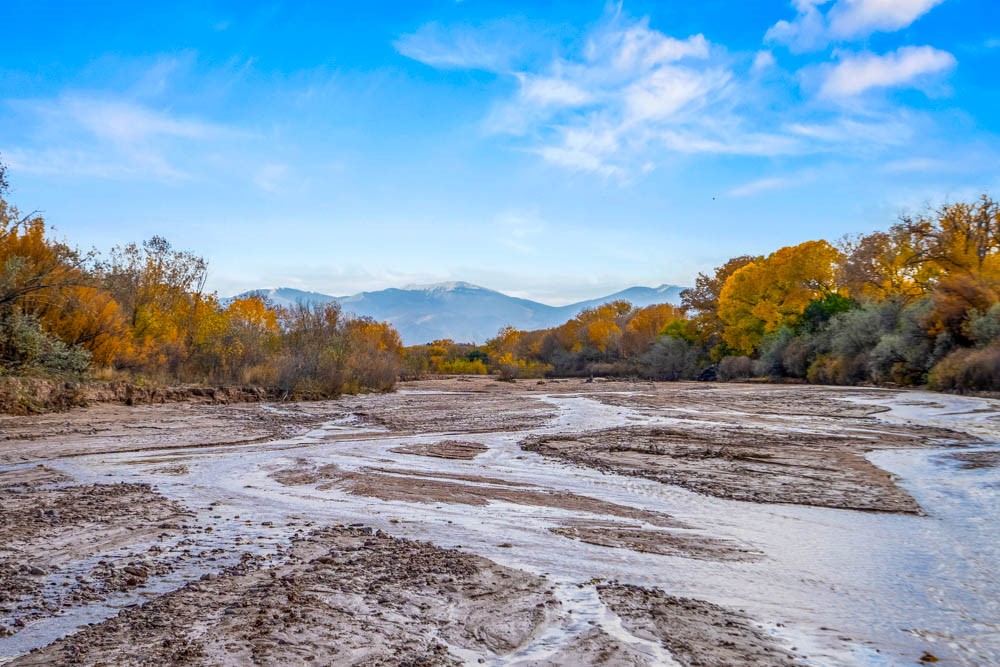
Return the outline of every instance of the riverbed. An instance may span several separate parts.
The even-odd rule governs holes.
[[[24,461],[12,462],[20,440],[0,443],[7,462],[0,471],[8,479],[44,468],[52,475],[31,488],[45,492],[67,486],[146,485],[153,496],[136,500],[179,518],[156,520],[160,532],[53,559],[56,566],[35,577],[38,590],[0,614],[10,636],[0,637],[0,660],[33,664],[72,644],[72,632],[148,603],[185,586],[212,586],[242,562],[264,570],[301,558],[295,546],[321,528],[339,525],[480,558],[531,580],[531,605],[544,605],[520,633],[499,643],[456,639],[444,631],[435,635],[450,659],[473,664],[581,664],[580,646],[598,646],[584,657],[592,664],[693,664],[687,651],[703,651],[704,664],[723,664],[725,656],[712,656],[710,633],[701,648],[675,645],[625,610],[623,585],[709,605],[742,630],[747,650],[773,651],[775,665],[785,660],[814,665],[913,664],[923,658],[967,665],[1000,664],[1000,467],[1000,402],[918,392],[734,385],[498,382],[483,380],[414,383],[389,396],[349,397],[320,407],[257,406],[282,418],[271,438],[249,433],[243,442],[201,442],[196,429],[200,419],[218,429],[228,417],[189,410],[162,441],[144,431],[140,447],[83,432],[86,410],[70,414],[62,433],[46,422],[30,440],[31,424],[2,422],[26,443]],[[138,562],[142,580],[75,601],[64,598],[101,563]],[[581,443],[572,457],[525,447],[526,440]],[[126,407],[87,421],[95,432],[130,416]],[[143,419],[164,420],[176,407],[142,411]],[[624,469],[615,453],[639,451]],[[822,492],[834,482],[843,488],[836,496]],[[104,634],[113,658],[116,633]],[[805,450],[800,466],[785,458]]]

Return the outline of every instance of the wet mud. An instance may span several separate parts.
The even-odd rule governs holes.
[[[487,378],[450,378],[404,384],[399,392],[310,403],[99,405],[55,415],[0,418],[0,664],[154,665],[423,664],[566,665],[913,664],[926,654],[960,666],[1000,661],[996,543],[988,539],[996,497],[1000,402],[875,389],[567,380],[503,383]]]
[[[11,665],[85,664],[148,665],[328,664],[403,665],[455,665],[508,659],[566,620],[567,613],[545,578],[503,567],[487,559],[418,542],[394,538],[365,527],[333,527],[316,531],[296,541],[278,565],[268,565],[250,556],[216,576],[206,578],[13,661]],[[685,664],[732,664],[785,655],[775,643],[762,636],[738,615],[710,605],[666,596],[660,592],[605,584],[597,588],[611,610],[620,610],[620,622],[651,642],[683,649],[698,660],[685,660]],[[551,654],[535,664],[650,664],[650,656],[597,628],[582,643]],[[707,653],[699,653],[696,637],[706,632],[720,646]],[[654,620],[643,624],[644,614]]]
[[[429,444],[417,444],[394,448],[390,450],[395,453],[410,454],[415,455],[449,459],[470,460],[489,449],[480,443],[451,440],[443,440]]]

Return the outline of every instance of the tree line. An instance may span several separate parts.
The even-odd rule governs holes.
[[[737,256],[708,273],[699,274],[693,287],[681,293],[681,304],[635,308],[621,301],[586,310],[557,328],[532,331],[504,329],[484,346],[465,350],[448,341],[407,352],[441,372],[476,362],[504,378],[599,375],[638,377],[658,380],[775,378],[818,383],[924,385],[943,390],[1000,390],[1000,206],[986,194],[974,201],[948,204],[913,215],[904,215],[887,230],[842,239],[835,243],[815,239],[766,254]],[[410,357],[407,366],[420,366]]]
[[[496,374],[501,378],[604,375],[662,380],[775,378],[821,383],[923,385],[945,390],[1000,390],[1000,206],[988,196],[903,216],[889,229],[830,242],[815,239],[766,254],[737,256],[697,278],[678,305],[662,304],[637,309],[623,300],[588,309],[551,330],[522,331],[507,326],[482,347],[445,340],[404,348],[392,326],[366,318],[344,317],[337,304],[280,308],[257,296],[224,301],[204,290],[208,263],[195,254],[177,249],[161,237],[115,247],[109,253],[82,252],[52,235],[41,214],[21,212],[7,201],[6,171],[0,163],[0,374],[147,378],[155,381],[242,384],[270,387],[299,396],[327,396],[346,391],[391,389],[398,377],[418,377],[427,373]]]
[[[0,163],[0,374],[64,376],[123,377],[164,382],[243,384],[269,387],[299,396],[328,396],[347,391],[392,389],[399,374],[403,349],[398,335],[390,325],[365,318],[345,318],[336,304],[279,308],[256,296],[224,302],[204,289],[208,267],[204,258],[175,248],[162,237],[115,247],[107,255],[80,251],[52,235],[41,214],[21,212],[7,201],[6,169]]]

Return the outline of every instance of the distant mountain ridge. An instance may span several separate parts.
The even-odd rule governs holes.
[[[244,297],[256,294],[267,298],[276,305],[289,306],[299,303],[310,305],[338,302],[345,313],[387,321],[394,325],[406,345],[420,344],[439,339],[450,339],[460,342],[482,343],[496,335],[500,328],[507,325],[526,330],[554,327],[574,317],[582,310],[617,300],[626,300],[638,307],[662,303],[679,304],[682,287],[674,285],[662,285],[658,287],[635,286],[606,296],[582,301],[564,306],[552,306],[527,299],[509,296],[500,292],[464,282],[449,282],[424,285],[412,285],[339,297],[291,288],[258,289],[242,293],[236,297]]]

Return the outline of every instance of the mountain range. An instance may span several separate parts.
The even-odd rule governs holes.
[[[636,286],[602,297],[562,306],[552,306],[531,300],[509,296],[500,292],[464,282],[453,282],[392,288],[340,297],[290,288],[259,289],[241,293],[238,297],[261,295],[277,305],[288,306],[296,304],[316,305],[337,301],[345,313],[391,322],[399,333],[405,345],[421,344],[440,339],[451,339],[457,342],[483,343],[497,334],[501,327],[509,325],[525,330],[554,327],[574,317],[582,310],[617,300],[625,300],[639,307],[661,303],[679,304],[682,287],[673,285],[654,287]]]

